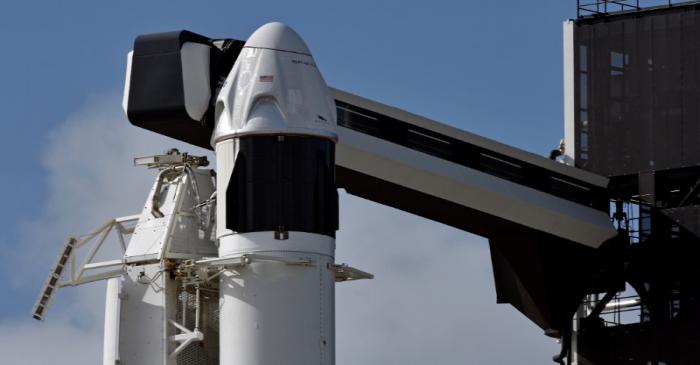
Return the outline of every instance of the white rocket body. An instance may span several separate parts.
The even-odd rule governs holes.
[[[255,180],[257,185],[247,185],[247,194],[268,183],[256,179],[267,170],[284,171],[274,176],[281,189],[302,185],[287,184],[284,176],[296,176],[296,165],[262,166],[258,158],[262,150],[246,155],[241,152],[265,139],[268,147],[287,146],[293,138],[301,149],[307,143],[325,143],[334,149],[336,117],[334,101],[305,44],[293,30],[280,23],[270,23],[257,30],[248,40],[219,94],[216,106],[217,123],[212,140],[216,153],[218,170],[217,191],[217,235],[220,257],[248,254],[264,255],[274,259],[266,261],[254,261],[240,269],[222,274],[220,281],[220,363],[228,365],[275,364],[300,365],[335,364],[334,316],[334,275],[331,269],[334,259],[335,243],[334,234],[296,231],[293,224],[287,227],[283,218],[279,228],[241,232],[231,228],[233,210],[239,209],[239,226],[255,226],[263,208],[257,208],[262,199],[272,209],[261,213],[274,215],[285,208],[263,193],[246,208],[241,208],[247,198],[233,192],[240,185]],[[255,176],[242,177],[238,186],[231,177],[246,171],[260,171]],[[305,259],[312,263],[307,266],[284,264],[286,259]],[[302,199],[307,196],[300,192],[299,204],[313,204],[313,199]],[[234,172],[245,155],[246,164],[243,172]],[[291,188],[283,200],[298,193]]]

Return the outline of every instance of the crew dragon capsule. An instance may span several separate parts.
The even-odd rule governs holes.
[[[334,177],[336,130],[336,112],[334,100],[306,44],[294,30],[281,23],[269,23],[258,29],[244,45],[216,100],[216,124],[211,142],[215,149],[218,169],[217,192],[217,232],[220,258],[246,254],[258,255],[271,259],[252,262],[244,271],[223,273],[220,280],[220,363],[236,365],[263,364],[334,364],[334,273],[335,233],[338,227],[338,200]]]

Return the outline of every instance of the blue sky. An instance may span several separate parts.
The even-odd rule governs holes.
[[[0,97],[3,114],[0,150],[6,161],[1,182],[7,204],[0,214],[4,224],[0,234],[0,249],[6,259],[14,260],[26,275],[1,283],[5,299],[0,302],[0,325],[23,326],[42,279],[64,236],[71,234],[70,221],[75,221],[75,230],[90,227],[82,217],[94,217],[84,205],[103,204],[105,212],[121,207],[118,197],[110,201],[98,193],[69,200],[77,188],[64,181],[82,177],[85,184],[116,184],[112,191],[118,191],[120,179],[142,182],[143,195],[149,187],[151,175],[119,175],[130,161],[111,159],[108,148],[120,149],[113,156],[130,156],[171,142],[120,123],[118,105],[124,79],[125,59],[136,35],[184,28],[211,37],[246,39],[261,24],[271,21],[283,21],[298,31],[308,44],[328,84],[391,105],[546,156],[563,135],[561,21],[576,15],[574,0],[417,2],[403,1],[194,1],[45,2],[4,0],[0,13],[0,31],[4,35],[0,71]],[[488,248],[483,240],[380,207],[345,197],[349,207],[343,212],[347,227],[368,227],[368,222],[353,221],[352,213],[372,209],[379,216],[420,226],[426,236],[450,241],[462,234],[479,243],[479,257],[488,258]],[[116,164],[109,179],[97,177],[92,163]],[[525,322],[518,322],[524,335],[540,342],[541,331]],[[144,141],[132,153],[117,138]],[[70,317],[67,321],[76,328],[92,325]],[[143,197],[138,194],[127,202],[137,202],[132,210],[136,212]],[[5,265],[4,274],[17,276],[13,265]],[[95,131],[84,136],[93,140],[81,140],[80,129]],[[28,260],[40,248],[50,251]],[[492,283],[485,283],[484,292],[493,291]],[[549,353],[534,357],[548,362]],[[496,307],[494,293],[487,299]],[[399,258],[395,265],[408,265]],[[43,235],[35,234],[48,225]],[[34,327],[26,327],[28,337]],[[93,218],[100,222],[109,216]],[[51,242],[33,242],[41,238]],[[339,316],[339,326],[346,320]],[[131,212],[115,211],[117,215]]]

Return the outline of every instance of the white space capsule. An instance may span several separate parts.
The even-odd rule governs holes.
[[[334,180],[336,127],[335,103],[308,49],[296,32],[281,23],[270,23],[257,30],[247,42],[220,92],[216,106],[217,123],[212,139],[216,151],[218,172],[217,191],[217,234],[220,257],[250,257],[250,262],[239,270],[222,273],[220,284],[220,363],[229,365],[272,364],[305,365],[334,363],[334,272],[335,232],[338,226],[337,193]]]
[[[318,136],[336,140],[336,112],[334,100],[305,43],[294,30],[281,23],[273,22],[260,27],[247,41],[218,96],[216,107],[216,125],[212,139],[212,145],[229,138],[258,134],[277,134]]]

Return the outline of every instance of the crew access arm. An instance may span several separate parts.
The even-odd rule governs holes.
[[[345,189],[348,193],[486,237],[489,241],[499,303],[510,303],[542,328],[555,334],[568,324],[581,299],[589,289],[593,279],[599,271],[597,249],[617,235],[607,213],[608,203],[605,192],[607,179],[410,113],[339,90],[333,89],[338,115],[338,142],[336,160],[336,179],[338,187]]]

